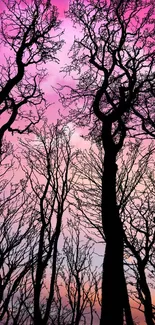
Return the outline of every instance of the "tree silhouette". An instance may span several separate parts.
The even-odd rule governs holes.
[[[62,91],[62,86],[58,91],[64,106],[69,107],[69,119],[73,121],[79,126],[85,126],[89,128],[89,136],[102,142],[104,153],[102,183],[102,225],[106,242],[106,246],[103,267],[102,304],[102,308],[100,324],[112,324],[116,323],[121,325],[123,321],[124,300],[125,294],[123,264],[123,234],[116,197],[116,177],[117,171],[116,158],[123,145],[125,137],[132,131],[132,135],[143,134],[142,128],[138,116],[134,114],[141,111],[153,114],[151,109],[148,110],[147,102],[153,102],[154,97],[154,50],[153,41],[150,40],[153,27],[153,12],[154,8],[151,1],[113,1],[109,3],[105,0],[101,1],[87,1],[85,2],[76,0],[71,2],[67,15],[73,22],[74,26],[79,26],[82,37],[76,37],[70,52],[71,64],[66,66],[64,70],[67,74],[77,70],[78,78],[75,88],[68,86],[69,91],[68,95]],[[117,297],[117,306],[111,302],[115,294]],[[149,24],[151,33],[146,25]]]
[[[69,232],[69,237],[64,233],[64,243],[63,250],[66,262],[61,270],[60,275],[65,285],[66,291],[66,301],[67,299],[66,308],[68,311],[68,315],[67,324],[72,324],[76,325],[83,324],[88,324],[92,325],[94,322],[94,318],[100,319],[97,310],[98,297],[100,294],[100,273],[97,267],[93,266],[93,248],[94,244],[88,239],[81,239],[82,233],[79,221],[68,221],[68,225],[66,233]]]
[[[0,322],[5,321],[5,324],[9,324],[11,318],[11,304],[16,308],[16,303],[18,299],[18,295],[19,287],[22,288],[24,279],[27,275],[36,260],[31,258],[31,243],[30,238],[33,238],[35,233],[34,220],[33,218],[29,218],[30,211],[32,211],[32,199],[28,194],[26,190],[27,188],[27,179],[22,179],[18,182],[14,183],[13,179],[14,173],[18,171],[16,159],[13,156],[12,147],[8,148],[8,143],[6,147],[7,152],[4,156],[3,152],[1,159],[1,173],[0,177],[1,181],[0,215]]]
[[[128,291],[130,296],[130,305],[128,299],[125,305],[125,318],[126,324],[130,324],[130,307],[132,300],[136,301],[137,306],[145,315],[146,324],[153,324],[154,320],[154,306],[152,300],[151,288],[153,287],[154,271],[154,220],[153,216],[154,204],[154,178],[153,163],[154,147],[152,144],[147,148],[142,141],[135,142],[127,140],[117,158],[117,163],[120,167],[117,174],[116,188],[119,211],[123,227],[123,232],[125,249],[124,258],[124,268],[128,286]],[[88,238],[92,238],[96,243],[101,242],[104,248],[105,237],[102,230],[101,209],[102,173],[102,164],[103,150],[93,145],[89,150],[79,151],[77,158],[77,162],[75,165],[78,181],[74,187],[74,192],[75,202],[73,202],[72,213],[73,217],[80,219],[80,224],[83,229],[87,229],[86,233]]]
[[[23,151],[23,156],[26,160],[26,163],[23,168],[25,173],[28,177],[32,192],[36,200],[33,213],[37,224],[37,231],[35,237],[36,244],[32,253],[36,256],[36,262],[31,271],[31,278],[33,289],[33,297],[32,304],[33,312],[31,316],[34,324],[48,324],[52,304],[54,297],[54,293],[57,270],[58,243],[61,232],[63,215],[68,206],[67,199],[68,194],[72,185],[73,174],[69,176],[69,170],[71,161],[73,157],[70,145],[70,133],[63,125],[49,126],[45,123],[42,128],[36,129],[33,132],[35,139],[22,142]],[[48,273],[48,283],[49,288],[47,288],[46,282],[47,280],[46,273]]]
[[[138,304],[139,308],[144,312],[146,324],[153,325],[155,320],[155,312],[154,314],[155,307],[153,304],[152,295],[151,291],[154,286],[154,254],[155,234],[153,213],[154,209],[154,182],[150,179],[149,174],[152,168],[150,168],[150,171],[143,175],[141,181],[138,185],[138,187],[129,198],[128,203],[125,208],[123,212],[123,216],[125,223],[124,241],[127,248],[127,254],[129,261],[129,263],[127,259],[127,265],[130,271],[128,280],[130,284],[132,284],[131,292],[131,296]]]
[[[39,121],[48,105],[44,97],[44,93],[41,89],[41,83],[46,74],[45,68],[41,64],[51,61],[58,62],[56,55],[62,46],[63,42],[60,38],[62,33],[58,31],[60,24],[56,7],[50,4],[50,1],[31,0],[29,4],[24,0],[20,1],[16,0],[1,0],[4,8],[0,15],[0,37],[1,47],[7,51],[7,57],[4,51],[4,61],[0,66],[1,83],[0,90],[0,111],[1,117],[4,121],[0,128],[0,150],[2,147],[2,141],[6,131],[22,133],[30,130],[30,127]]]
[[[1,183],[3,186],[3,197],[0,202],[1,216],[0,257],[1,283],[0,308],[1,312],[0,319],[8,324],[42,324],[48,324],[52,314],[52,310],[55,297],[55,289],[57,281],[58,255],[58,244],[63,224],[62,219],[65,211],[68,207],[67,197],[72,185],[75,173],[70,171],[70,164],[75,154],[71,152],[70,141],[70,132],[68,128],[60,124],[48,126],[45,121],[41,129],[33,128],[33,138],[27,140],[21,141],[19,161],[23,179],[14,185],[13,178],[11,183],[8,177],[9,173],[8,168],[9,164],[1,165],[3,172],[1,176]],[[12,165],[9,171],[14,172]],[[7,175],[8,181],[4,182]],[[6,169],[6,174],[4,171],[4,166]]]

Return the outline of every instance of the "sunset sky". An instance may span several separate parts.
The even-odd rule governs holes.
[[[69,4],[69,0],[52,0],[52,4],[56,5],[58,8],[60,21],[62,19],[62,23],[60,27],[64,31],[64,35],[61,37],[66,41],[62,48],[58,53],[57,56],[59,59],[59,63],[51,62],[46,63],[45,68],[47,69],[48,75],[42,83],[42,88],[44,92],[46,100],[52,104],[47,110],[45,114],[47,118],[49,123],[55,123],[59,117],[58,111],[64,112],[64,109],[59,101],[59,98],[52,88],[53,87],[58,87],[59,84],[70,84],[74,85],[75,81],[69,76],[64,77],[64,73],[59,71],[66,65],[64,64],[69,63],[68,52],[72,44],[74,39],[74,35],[80,33],[78,29],[73,28],[72,23],[68,18],[65,18],[64,11],[68,10]],[[89,149],[89,143],[83,140],[80,135],[80,129],[75,129],[74,133],[72,137],[72,141],[73,145],[77,148],[84,149]],[[14,144],[18,143],[17,139],[19,136],[18,134],[14,135],[9,134],[9,138]],[[102,244],[98,246],[98,253],[99,255],[103,253],[103,246]],[[95,256],[94,261],[99,265],[102,258]],[[7,56],[9,53],[5,48],[1,48],[1,52]],[[141,319],[140,320],[140,325],[144,324],[142,315],[140,315]],[[6,57],[2,56],[1,64],[5,63],[5,58]],[[73,128],[73,124],[71,122],[68,127]],[[114,292],[113,300],[117,298]],[[3,6],[1,3],[0,10],[3,10]],[[18,173],[18,178],[20,178],[22,174]],[[137,315],[137,311],[134,311],[134,315]],[[5,122],[3,120],[1,123]]]

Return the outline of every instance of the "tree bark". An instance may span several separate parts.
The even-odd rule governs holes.
[[[142,264],[143,263],[139,261],[138,265],[138,269],[140,278],[139,280],[140,284],[140,290],[144,296],[143,300],[144,308],[144,312],[146,323],[148,325],[154,325],[153,315],[152,304],[151,296],[149,288],[147,282],[145,272],[145,270]]]
[[[124,305],[125,313],[126,325],[134,325],[134,322],[132,316],[130,304],[129,299],[127,288],[125,276],[124,277]]]
[[[116,154],[115,145],[112,140],[110,134],[110,140],[108,144],[108,134],[105,134],[107,143],[103,142],[105,153],[103,166],[102,191],[102,222],[104,233],[106,239],[106,243],[105,254],[103,265],[102,293],[102,301],[101,314],[100,325],[123,325],[124,294],[124,282],[123,259],[123,237],[121,221],[120,221],[116,198],[116,175],[117,171],[116,158]]]

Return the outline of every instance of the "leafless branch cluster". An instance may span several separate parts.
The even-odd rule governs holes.
[[[1,118],[5,121],[0,128],[0,147],[2,147],[2,140],[6,131],[22,133],[30,130],[31,126],[36,124],[41,118],[45,110],[48,106],[43,92],[41,88],[41,83],[46,76],[46,70],[42,64],[51,61],[58,62],[57,53],[61,48],[63,43],[61,39],[62,32],[59,31],[60,22],[58,18],[57,8],[48,1],[43,2],[35,0],[28,3],[24,0],[20,1],[12,1],[2,0],[4,8],[0,15],[0,40],[2,49],[4,49],[4,56],[3,61],[0,66],[1,81],[0,90],[0,110]]]

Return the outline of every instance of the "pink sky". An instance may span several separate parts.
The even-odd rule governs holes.
[[[54,122],[55,122],[58,117],[58,109],[61,108],[61,104],[58,101],[58,97],[53,91],[51,86],[57,86],[57,83],[64,83],[63,74],[64,73],[60,73],[60,69],[64,66],[68,59],[68,57],[67,53],[73,42],[74,34],[79,32],[72,28],[72,22],[67,19],[64,18],[64,10],[67,10],[69,5],[69,0],[53,0],[52,3],[58,7],[59,15],[60,19],[63,20],[62,25],[61,24],[62,29],[65,29],[64,36],[66,43],[58,54],[58,58],[60,59],[60,63],[58,64],[51,62],[46,64],[46,67],[48,71],[48,76],[44,82],[42,83],[42,87],[46,95],[47,100],[54,103],[48,110],[46,114],[49,121],[49,123]],[[86,147],[85,143],[84,142],[81,138],[79,134],[78,130],[74,133],[73,138],[73,142],[77,147],[82,148]],[[71,78],[66,76],[65,81],[66,84],[71,82]],[[13,136],[10,135],[13,142],[15,142],[17,138],[16,136],[11,137]],[[2,10],[3,6],[2,3],[1,3],[0,7]],[[141,319],[141,325],[143,324]]]
[[[46,112],[46,115],[48,119],[49,123],[56,122],[57,118],[59,118],[58,110],[61,109],[62,112],[64,110],[61,105],[59,101],[58,95],[53,91],[52,86],[56,87],[60,84],[73,84],[72,78],[67,76],[64,81],[64,74],[60,72],[61,68],[67,63],[68,59],[68,52],[73,42],[75,32],[77,35],[77,31],[72,27],[72,22],[68,19],[65,18],[64,11],[68,9],[69,5],[69,0],[52,0],[52,4],[58,6],[59,18],[62,22],[61,26],[60,26],[63,31],[64,29],[64,35],[61,37],[66,41],[62,48],[57,54],[57,58],[59,59],[59,63],[51,62],[47,62],[44,66],[47,70],[48,74],[44,81],[42,82],[41,87],[45,94],[45,97],[48,102],[52,103]],[[6,59],[10,56],[14,57],[14,53],[9,50],[11,49],[7,47],[3,48],[1,44],[1,62],[5,67],[6,63]],[[15,143],[18,135],[13,136],[9,133],[9,139]],[[79,140],[79,135],[76,131],[76,140],[74,134],[74,138],[76,143],[76,145]],[[2,1],[0,4],[0,10],[2,12],[5,7]],[[7,116],[3,115],[0,124],[7,120]],[[31,68],[31,73],[36,71],[34,64],[29,68]],[[24,122],[20,121],[20,126]],[[19,125],[18,123],[15,122],[15,125]],[[27,2],[32,1],[28,0]]]

